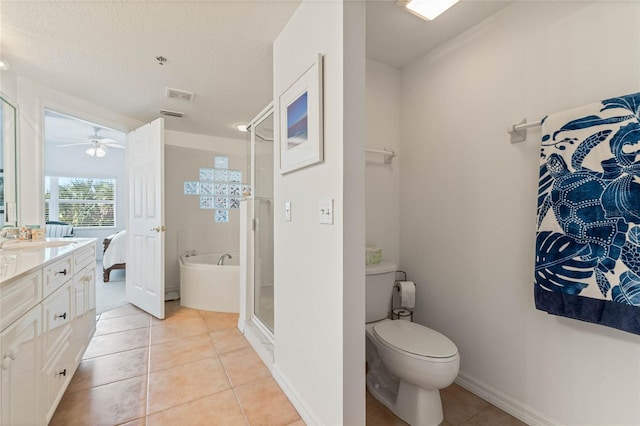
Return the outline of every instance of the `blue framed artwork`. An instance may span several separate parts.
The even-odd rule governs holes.
[[[280,125],[279,145],[280,159],[280,173],[285,174],[323,161],[323,78],[322,55],[318,54],[314,63],[287,89],[279,97]]]

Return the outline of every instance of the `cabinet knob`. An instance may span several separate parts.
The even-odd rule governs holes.
[[[58,375],[62,376],[66,376],[67,372],[67,370],[65,369],[61,370],[63,371],[58,372]]]
[[[54,315],[54,320],[56,319],[63,318],[61,319],[66,319],[67,315],[66,311],[65,313],[61,314],[62,315],[58,314]]]
[[[12,358],[8,357],[10,356],[5,356],[0,364],[0,368],[5,371],[9,369],[12,362]]]
[[[10,348],[7,353],[6,357],[10,358],[11,360],[15,360],[18,355],[18,349],[16,348]]]
[[[59,271],[55,272],[55,275],[57,275],[61,274],[66,276],[67,274],[67,270],[66,268],[61,271]]]

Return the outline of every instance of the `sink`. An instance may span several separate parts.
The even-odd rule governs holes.
[[[39,249],[44,248],[60,247],[70,245],[75,241],[64,241],[60,240],[48,241],[18,241],[8,241],[3,244],[1,248],[5,250]]]

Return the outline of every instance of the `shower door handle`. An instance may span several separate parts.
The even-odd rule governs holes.
[[[151,228],[151,231],[162,232],[166,231],[166,227],[163,225],[161,226],[157,226],[153,228]]]

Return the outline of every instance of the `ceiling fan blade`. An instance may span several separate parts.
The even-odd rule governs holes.
[[[86,141],[86,139],[85,138],[81,138],[67,137],[57,136],[59,137],[55,137],[51,138],[52,141],[57,142],[67,142],[76,141],[74,142]]]
[[[99,145],[106,146],[112,148],[121,149],[125,149],[125,146],[119,145],[120,144],[110,143],[102,143]]]
[[[99,142],[103,144],[117,144],[117,141],[109,138],[98,138]]]
[[[74,143],[70,144],[58,145],[58,147],[68,147],[84,145],[91,145],[91,143],[86,142],[83,142],[79,143]]]

